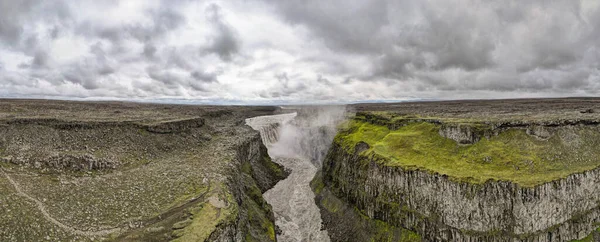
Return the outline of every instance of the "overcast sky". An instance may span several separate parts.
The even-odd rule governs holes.
[[[311,102],[377,100],[491,98],[568,96],[599,96],[600,90],[600,1],[594,0],[535,1],[405,0],[388,1],[308,0],[240,0],[218,1],[170,0],[161,1],[141,0],[46,0],[0,0],[0,97],[109,98],[142,100],[169,99],[255,102]]]

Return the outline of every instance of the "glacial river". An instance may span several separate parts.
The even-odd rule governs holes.
[[[309,185],[318,169],[313,163],[300,152],[301,147],[296,147],[299,142],[286,142],[290,140],[297,140],[298,132],[285,132],[293,129],[288,126],[297,114],[287,114],[257,117],[246,120],[247,124],[256,130],[260,131],[262,139],[274,161],[282,165],[291,172],[287,178],[279,182],[271,189],[264,193],[265,200],[272,205],[275,214],[276,224],[281,231],[277,241],[288,242],[330,241],[327,231],[321,230],[321,221],[320,212],[314,200],[314,194]]]

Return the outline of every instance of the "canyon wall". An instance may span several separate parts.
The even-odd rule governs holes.
[[[341,222],[349,217],[361,217],[354,215],[344,215],[326,207],[336,203],[338,207],[350,206],[356,208],[355,214],[362,214],[371,220],[371,226],[354,219],[354,224],[362,224],[364,231],[377,232],[376,221],[383,222],[395,229],[402,228],[417,232],[424,240],[431,241],[569,241],[590,236],[600,225],[600,168],[589,170],[531,187],[523,187],[509,181],[501,181],[489,180],[482,184],[459,181],[450,177],[427,170],[386,165],[389,158],[383,157],[374,152],[361,152],[369,148],[366,143],[358,142],[352,150],[343,145],[337,137],[323,162],[322,171],[322,178],[316,178],[314,190],[323,194],[316,198],[329,220]],[[476,142],[482,138],[514,127],[500,127],[494,132],[482,132],[469,128],[454,126],[444,126],[439,130],[441,135],[464,145]],[[529,126],[518,127],[527,130],[528,134],[537,136],[541,139],[553,134],[564,135],[563,129],[571,129],[575,127],[557,125],[549,127]],[[349,214],[352,209],[341,209]],[[335,222],[330,221],[330,228]],[[339,202],[331,203],[337,198]]]
[[[257,241],[277,241],[275,231],[275,220],[271,205],[267,204],[262,195],[265,191],[271,188],[279,181],[285,178],[288,174],[280,165],[272,162],[270,158],[259,134],[257,134],[241,141],[236,145],[235,154],[235,161],[236,166],[231,167],[231,173],[228,182],[228,186],[238,207],[237,209],[237,216],[233,216],[228,220],[218,225],[216,229],[211,234],[207,241],[246,241],[250,240]]]

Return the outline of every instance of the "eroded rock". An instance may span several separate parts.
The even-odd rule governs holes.
[[[452,139],[460,144],[472,144],[478,141],[480,138],[471,126],[459,124],[455,125],[451,124],[445,124],[440,127],[439,132],[440,135],[446,138]]]

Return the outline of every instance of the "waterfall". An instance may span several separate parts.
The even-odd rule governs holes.
[[[264,144],[268,146],[274,144],[272,143],[276,143],[279,139],[278,128],[279,130],[280,124],[278,123],[271,123],[262,126],[258,129],[261,135],[262,140]]]
[[[319,209],[315,203],[314,196],[309,184],[321,166],[321,162],[335,135],[337,125],[344,117],[345,109],[338,107],[312,107],[300,110],[296,113],[267,116],[263,116],[247,119],[246,123],[254,129],[259,131],[271,157],[276,162],[282,165],[291,172],[289,176],[264,193],[265,200],[272,205],[275,214],[276,224],[282,232],[278,236],[278,241],[289,242],[314,241],[318,242],[330,240],[327,231],[321,229],[322,222]]]
[[[297,113],[291,113],[287,114],[273,115],[267,116],[263,116],[251,118],[246,119],[246,124],[256,130],[260,132],[261,138],[264,144],[268,147],[272,145],[278,141],[279,137],[280,129],[281,125],[287,123],[296,117]]]

